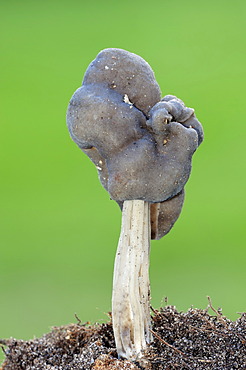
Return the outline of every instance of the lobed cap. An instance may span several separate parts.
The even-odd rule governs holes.
[[[203,140],[203,131],[200,123],[195,116],[194,109],[185,107],[182,101],[174,96],[168,95],[161,99],[161,94],[152,69],[146,61],[137,55],[121,49],[105,49],[99,53],[95,60],[90,64],[85,74],[82,85],[74,94],[69,104],[67,115],[67,122],[71,137],[96,165],[101,183],[109,193],[111,198],[115,200],[120,204],[125,200],[139,199],[160,205],[152,208],[153,228],[158,226],[155,220],[159,220],[159,229],[152,233],[157,239],[168,232],[177,218],[181,210],[183,202],[183,188],[190,175],[192,155]],[[167,209],[170,216],[166,219]],[[158,209],[158,217],[155,215]]]

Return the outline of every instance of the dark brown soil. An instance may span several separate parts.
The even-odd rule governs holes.
[[[207,310],[190,309],[187,313],[179,312],[172,306],[167,306],[159,311],[153,309],[153,322],[152,331],[154,340],[139,361],[134,363],[125,360],[118,360],[113,335],[111,322],[94,326],[79,323],[60,327],[56,327],[49,333],[40,338],[27,341],[12,339],[0,340],[5,354],[5,360],[0,370],[42,370],[69,370],[136,369],[204,369],[223,370],[246,369],[246,313],[243,314],[234,322],[224,317],[221,312],[212,308],[214,315],[209,314]]]

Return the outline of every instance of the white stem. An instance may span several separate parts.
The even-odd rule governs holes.
[[[149,203],[141,200],[129,200],[124,202],[122,213],[122,227],[115,260],[113,285],[112,306],[112,317],[114,334],[118,356],[124,358],[133,360],[141,356],[141,351],[146,348],[146,344],[150,342],[152,338],[150,331],[150,309],[149,305],[150,295],[149,272],[150,234],[150,207]]]

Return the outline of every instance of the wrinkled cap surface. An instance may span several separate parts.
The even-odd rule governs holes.
[[[183,200],[183,188],[190,175],[192,155],[203,140],[203,131],[201,125],[195,116],[194,109],[185,107],[184,102],[172,95],[168,95],[161,99],[161,93],[150,65],[140,57],[127,51],[119,49],[105,49],[99,53],[95,60],[90,64],[85,74],[82,85],[74,94],[69,104],[67,115],[67,122],[71,137],[75,142],[90,158],[96,166],[101,183],[109,193],[111,198],[115,200],[120,204],[125,200],[139,199],[153,203],[160,204],[152,207],[152,225],[154,238],[159,238],[169,231],[181,211]]]
[[[151,107],[159,101],[161,96],[161,92],[158,84],[155,79],[154,73],[148,63],[144,59],[137,55],[121,49],[105,49],[99,53],[96,59],[91,63],[84,76],[83,85],[98,84],[102,84],[107,87],[118,92],[122,96],[127,95],[129,99],[137,109],[141,110],[145,114],[147,114]]]

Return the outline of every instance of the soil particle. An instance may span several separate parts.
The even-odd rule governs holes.
[[[178,369],[187,370],[191,369],[222,370],[246,369],[246,313],[242,314],[236,321],[231,321],[223,316],[221,312],[212,308],[214,315],[209,314],[207,310],[191,309],[186,312],[178,312],[174,306],[167,306],[157,311],[153,309],[152,324],[153,341],[149,346],[139,361],[133,362],[118,359],[115,347],[111,322],[99,325],[75,324],[59,327],[54,327],[52,331],[39,338],[27,341],[12,339],[0,340],[0,344],[4,346],[5,360],[0,370],[82,370],[150,369],[162,369],[173,370]]]

